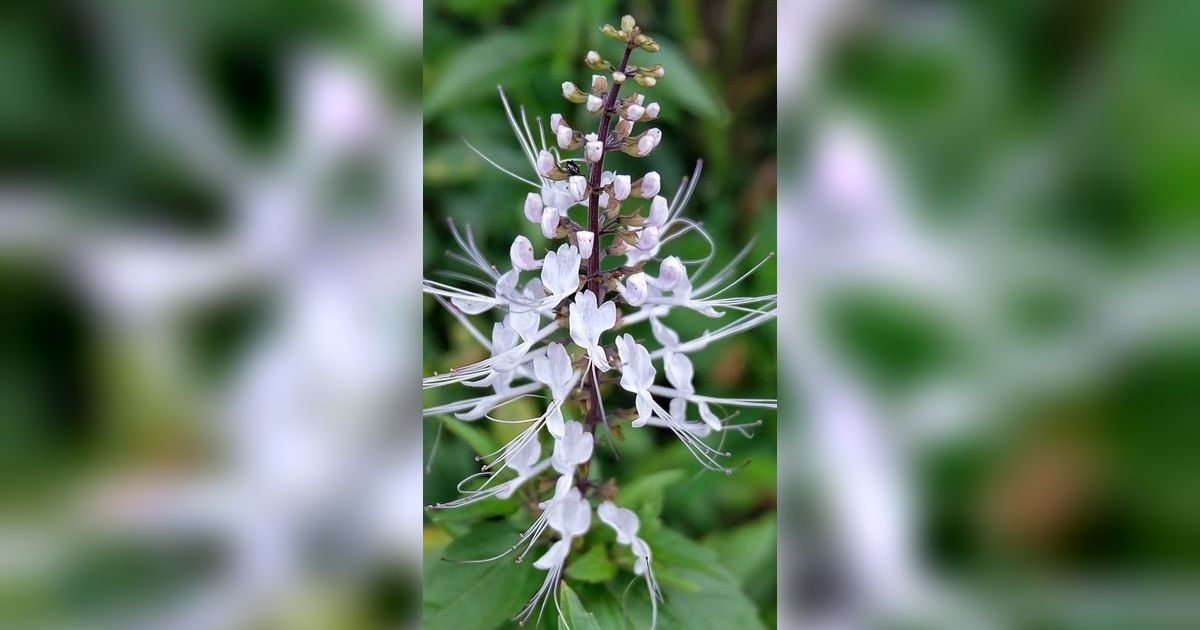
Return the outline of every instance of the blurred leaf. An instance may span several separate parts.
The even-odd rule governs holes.
[[[737,578],[720,564],[712,552],[677,532],[664,528],[646,534],[646,539],[653,551],[656,571],[661,564],[663,570],[698,585],[695,591],[680,589],[664,583],[664,609],[667,619],[675,624],[660,624],[660,627],[678,627],[692,630],[736,628],[750,630],[762,628],[755,606],[740,589]]]
[[[661,63],[666,71],[666,76],[655,87],[648,91],[647,98],[653,99],[653,90],[659,90],[669,100],[678,103],[695,114],[719,122],[727,121],[729,113],[725,106],[704,82],[693,68],[690,60],[672,43],[656,37],[661,49],[654,57],[653,63]],[[649,63],[644,58],[640,63]]]
[[[596,617],[585,608],[579,598],[564,581],[561,585],[561,594],[563,619],[560,619],[560,628],[569,628],[573,630],[600,630],[601,626],[597,622]]]
[[[522,606],[537,588],[542,576],[531,564],[520,564],[503,559],[497,561],[477,564],[465,564],[446,561],[432,563],[426,572],[424,584],[424,628],[432,630],[489,630],[509,620]],[[486,558],[502,552],[516,540],[518,533],[506,522],[484,522],[446,548],[444,557],[453,560]]]
[[[467,442],[478,455],[483,456],[495,452],[498,448],[493,439],[486,431],[456,419],[447,418],[442,421],[450,432]]]
[[[617,497],[618,503],[637,512],[645,527],[650,528],[656,526],[662,509],[664,491],[665,487],[678,482],[687,477],[687,473],[684,469],[675,468],[643,476],[624,486],[619,491]]]
[[[606,547],[602,544],[595,544],[588,551],[572,561],[566,571],[567,576],[572,579],[588,582],[601,583],[611,580],[615,576],[617,569],[616,565],[608,558]]]
[[[499,32],[484,37],[465,46],[445,64],[426,93],[423,105],[424,119],[427,124],[439,115],[444,108],[463,99],[480,95],[487,91],[495,89],[497,77],[504,75],[504,69],[522,64],[532,58],[545,54],[553,39],[548,37],[531,37],[523,33]]]

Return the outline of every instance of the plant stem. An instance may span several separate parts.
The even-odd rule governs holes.
[[[601,288],[600,270],[601,244],[600,216],[599,199],[604,159],[607,149],[607,137],[618,94],[623,83],[618,83],[614,81],[604,104],[597,133],[597,137],[604,147],[598,160],[589,167],[588,230],[593,233],[593,248],[587,264],[588,290],[592,292],[596,299],[597,306],[602,304],[605,292]],[[601,402],[598,387],[594,379],[584,374],[589,402],[585,426],[586,430],[593,435],[601,417]],[[585,490],[591,461],[584,463],[578,472],[577,483],[581,491]],[[626,47],[617,71],[624,73],[635,45],[631,40]]]

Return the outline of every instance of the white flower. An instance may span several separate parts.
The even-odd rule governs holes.
[[[556,136],[558,146],[562,149],[569,149],[574,139],[574,130],[564,123],[562,123],[557,127]]]
[[[576,238],[581,258],[587,259],[592,255],[594,244],[594,235],[592,232],[585,230],[580,230],[576,232]]]
[[[645,252],[650,252],[659,245],[659,228],[654,225],[646,225],[638,234],[638,240],[635,246],[636,248]]]
[[[587,499],[583,498],[577,488],[571,488],[563,498],[554,502],[546,511],[547,524],[561,535],[561,539],[553,544],[544,555],[532,564],[536,568],[548,571],[547,577],[539,589],[518,615],[514,619],[523,625],[528,621],[539,602],[544,598],[552,598],[558,607],[557,590],[564,566],[574,538],[584,535],[591,526],[591,507]]]
[[[613,186],[613,191],[615,198],[619,201],[625,200],[629,195],[631,191],[631,179],[629,175],[618,175],[614,177]]]
[[[568,189],[575,201],[579,201],[587,197],[588,189],[587,179],[580,175],[570,176],[568,183]]]
[[[537,161],[537,171],[544,177],[549,176],[556,166],[556,161],[553,155],[550,151],[544,149],[539,151]]]
[[[639,272],[630,276],[626,279],[621,291],[626,302],[633,306],[639,306],[644,303],[648,295],[648,288],[646,276],[644,272]]]
[[[600,160],[603,154],[603,143],[599,141],[590,141],[585,144],[585,158],[590,162],[596,162]]]
[[[541,283],[552,297],[555,304],[576,291],[579,285],[579,267],[581,258],[578,250],[575,246],[568,244],[562,244],[556,251],[548,252],[544,258],[541,275]]]
[[[660,112],[660,105],[656,102],[650,104],[646,106],[645,110],[645,114],[651,118],[656,118]]]
[[[570,358],[562,344],[552,343],[548,347],[544,356],[535,357],[533,362],[534,374],[537,380],[550,388],[552,400],[545,417],[546,427],[554,438],[559,439],[563,436],[564,428],[561,404],[565,401],[574,385],[575,380]]]
[[[692,382],[694,375],[694,367],[689,357],[683,353],[669,352],[663,357],[664,370],[669,381],[676,389],[689,395],[695,393]]]
[[[510,248],[510,258],[514,268],[526,271],[536,269],[541,266],[540,261],[535,260],[533,246],[529,239],[523,235],[518,235],[514,240]]]
[[[655,171],[649,171],[643,177],[641,187],[639,194],[641,197],[649,199],[655,196],[659,193],[661,183],[659,174]]]
[[[556,113],[551,114],[550,121],[550,127],[552,132],[557,133],[559,127],[564,121],[562,115],[556,112]]]
[[[682,283],[688,283],[687,272],[678,256],[668,256],[660,266],[660,271],[657,281],[658,285],[662,290],[669,291],[673,291]]]
[[[532,223],[536,224],[540,223],[542,216],[542,211],[544,207],[543,201],[540,195],[531,192],[527,194],[524,206],[524,213],[527,219]]]
[[[668,217],[669,209],[668,203],[664,197],[656,195],[651,202],[649,215],[646,224],[660,228],[664,226]]]
[[[661,130],[657,128],[653,128],[645,131],[645,136],[652,138],[655,147],[661,142],[662,134]]]
[[[632,422],[632,426],[637,427],[643,426],[650,418],[654,410],[655,404],[649,390],[655,381],[656,372],[647,350],[635,341],[631,335],[625,333],[616,340],[619,355],[622,363],[621,368],[622,373],[620,385],[625,390],[635,394],[638,418]]]
[[[587,351],[591,364],[606,372],[611,368],[606,356],[599,344],[599,339],[602,333],[612,328],[616,322],[616,304],[609,301],[598,307],[595,295],[590,291],[582,291],[575,295],[575,300],[569,307],[569,327],[572,340]]]
[[[589,460],[593,454],[594,438],[592,434],[585,431],[583,425],[579,422],[571,420],[565,423],[564,434],[560,439],[556,439],[551,460],[553,468],[563,476],[572,474],[577,466]]]
[[[603,106],[603,101],[598,97],[594,95],[588,95],[586,101],[585,109],[590,113],[598,113]]]
[[[556,238],[560,220],[560,213],[558,208],[548,206],[543,208],[542,214],[540,220],[541,231],[546,238]]]
[[[428,509],[447,509],[461,507],[490,498],[507,499],[528,480],[544,472],[551,465],[551,457],[539,462],[541,450],[539,442],[535,439],[527,442],[516,451],[508,463],[508,467],[516,472],[516,477],[500,484],[489,486],[490,480],[496,478],[492,473],[480,473],[464,479],[464,483],[471,479],[487,476],[488,480],[480,488],[470,491],[463,491],[464,496],[453,501],[431,505]]]
[[[635,512],[625,508],[620,508],[610,501],[605,501],[597,509],[597,514],[601,520],[615,531],[618,543],[630,546],[635,558],[634,573],[645,578],[652,602],[652,629],[656,627],[657,615],[657,603],[663,598],[652,569],[652,555],[649,545],[636,535],[641,525]]]
[[[641,119],[646,110],[642,106],[635,104],[627,106],[626,113],[626,117],[630,120],[635,122]]]

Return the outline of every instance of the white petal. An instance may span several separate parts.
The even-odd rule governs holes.
[[[534,257],[534,252],[532,244],[528,238],[523,235],[518,235],[514,240],[510,248],[510,259],[514,267],[521,270],[532,270],[538,268],[538,263]]]
[[[660,227],[665,225],[668,215],[669,209],[667,201],[663,196],[656,195],[651,202],[649,215],[647,221],[649,225]]]
[[[556,236],[560,219],[560,214],[558,209],[553,207],[544,207],[540,221],[542,234],[547,238],[553,238]]]
[[[640,194],[643,198],[651,198],[658,194],[660,189],[661,183],[660,177],[658,173],[654,171],[650,171],[645,174],[642,179],[642,184]]]
[[[542,213],[544,206],[542,199],[537,193],[528,193],[524,205],[524,214],[529,221],[536,224],[540,222]]]

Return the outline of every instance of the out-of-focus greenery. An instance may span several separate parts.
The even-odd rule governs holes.
[[[756,243],[743,270],[775,249],[775,5],[767,2],[478,2],[453,0],[425,5],[425,205],[424,264],[427,277],[462,268],[444,255],[453,245],[445,221],[470,226],[488,258],[506,266],[513,235],[523,232],[539,247],[544,240],[520,211],[527,187],[495,169],[469,151],[462,138],[508,169],[527,174],[529,170],[505,118],[495,86],[502,84],[512,102],[545,121],[556,111],[583,130],[596,120],[560,97],[563,80],[585,85],[592,74],[581,61],[590,48],[611,57],[620,45],[600,35],[599,26],[629,12],[663,46],[657,55],[635,51],[635,63],[663,63],[667,74],[646,96],[662,105],[663,142],[648,159],[635,160],[619,154],[607,165],[635,175],[657,169],[669,197],[700,158],[705,168],[686,215],[702,222],[717,239],[716,266],[724,264],[747,243]],[[643,529],[660,565],[667,602],[662,626],[728,628],[775,624],[775,414],[743,414],[740,419],[766,421],[751,440],[732,434],[725,444],[745,466],[729,477],[704,472],[669,433],[627,428],[618,435],[598,433],[593,475],[615,479],[643,518]],[[519,529],[481,517],[510,515],[523,528],[531,518],[514,502],[430,514],[426,529],[426,625],[441,628],[488,628],[504,625],[533,592],[545,573],[505,560],[489,565],[453,565],[442,560],[487,556],[513,543]],[[775,398],[774,325],[722,341],[696,356],[697,389],[717,395]],[[566,581],[602,628],[621,627],[621,609],[634,627],[649,625],[648,600],[640,583],[622,595],[633,575],[619,549],[613,552],[617,565],[597,553],[571,557]],[[468,425],[447,418],[430,419],[425,430],[426,457],[439,442],[424,483],[426,503],[453,498],[457,481],[479,470],[473,455],[514,435],[510,424]],[[425,374],[482,359],[483,350],[435,301],[425,301]],[[769,263],[738,288],[744,294],[775,293],[775,268]],[[714,326],[713,320],[673,313],[668,323],[686,339]],[[526,399],[500,410],[506,417],[523,418],[538,414],[538,404]],[[684,238],[672,252],[687,258],[705,255],[707,247]],[[612,541],[608,528],[594,519],[589,546]],[[463,394],[434,389],[425,402],[435,405]],[[478,582],[489,584],[472,590],[469,597],[455,597],[461,586]],[[605,397],[611,404],[630,405],[616,389]],[[484,544],[478,527],[498,539]],[[634,328],[634,335],[649,337],[649,329]]]

